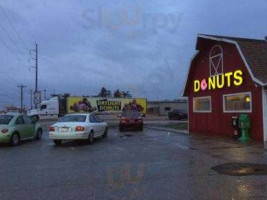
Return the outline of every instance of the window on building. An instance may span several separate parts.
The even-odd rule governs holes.
[[[165,111],[170,111],[172,109],[169,107],[165,107]]]
[[[249,91],[248,93],[244,93],[232,94],[224,95],[223,98],[223,106],[224,112],[250,112],[252,111],[251,94]]]
[[[207,97],[201,97],[193,98],[193,111],[196,112],[203,112],[203,113],[207,112],[207,113],[211,112],[211,97],[209,96]]]
[[[223,48],[219,45],[214,45],[210,51],[209,64],[210,72],[210,76],[215,76],[219,75],[223,73]]]

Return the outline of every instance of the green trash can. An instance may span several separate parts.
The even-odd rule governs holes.
[[[241,114],[239,115],[238,124],[241,131],[241,138],[240,136],[239,141],[246,141],[250,140],[249,134],[249,130],[251,127],[251,122],[249,116],[246,114]]]

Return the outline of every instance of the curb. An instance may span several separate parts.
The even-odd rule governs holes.
[[[156,130],[158,130],[162,131],[175,133],[184,135],[188,136],[191,135],[200,138],[210,140],[216,141],[229,143],[239,145],[239,147],[252,147],[263,146],[264,151],[266,151],[267,153],[267,142],[266,144],[262,144],[258,142],[253,141],[252,143],[241,143],[233,140],[229,140],[224,138],[215,138],[202,135],[200,135],[192,133],[190,133],[190,135],[188,130],[172,129],[157,127],[151,127],[145,126],[145,128]]]
[[[163,131],[176,133],[185,135],[189,135],[189,131],[188,130],[176,129],[163,128],[159,127],[153,127],[145,126],[145,128],[156,130],[160,130]]]

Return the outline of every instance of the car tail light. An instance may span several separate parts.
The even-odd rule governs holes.
[[[3,133],[7,133],[8,131],[8,129],[6,127],[4,130],[3,128],[1,132]]]
[[[76,131],[84,131],[84,127],[82,126],[77,126],[76,129]]]
[[[55,127],[51,126],[50,126],[49,130],[52,132],[56,131],[55,130]]]
[[[128,121],[128,119],[124,117],[121,117],[121,121],[124,123],[127,123]]]

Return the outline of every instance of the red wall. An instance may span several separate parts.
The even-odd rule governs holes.
[[[201,133],[205,134],[226,136],[233,137],[233,128],[231,124],[231,120],[232,116],[237,116],[241,113],[223,113],[223,95],[227,94],[245,92],[252,92],[252,113],[248,113],[251,119],[252,127],[250,130],[251,137],[256,140],[263,141],[263,128],[262,95],[261,87],[257,85],[253,82],[245,65],[243,62],[235,45],[221,42],[208,41],[200,51],[196,58],[193,61],[189,75],[187,84],[187,91],[189,103],[189,131],[195,133]],[[240,86],[231,85],[231,87],[225,87],[220,89],[201,91],[201,90],[195,94],[193,82],[195,80],[201,80],[209,77],[209,54],[210,50],[216,43],[222,46],[224,53],[224,73],[239,69],[243,71],[243,84]],[[199,97],[201,96],[211,96],[212,102],[212,113],[193,113],[193,97]]]

